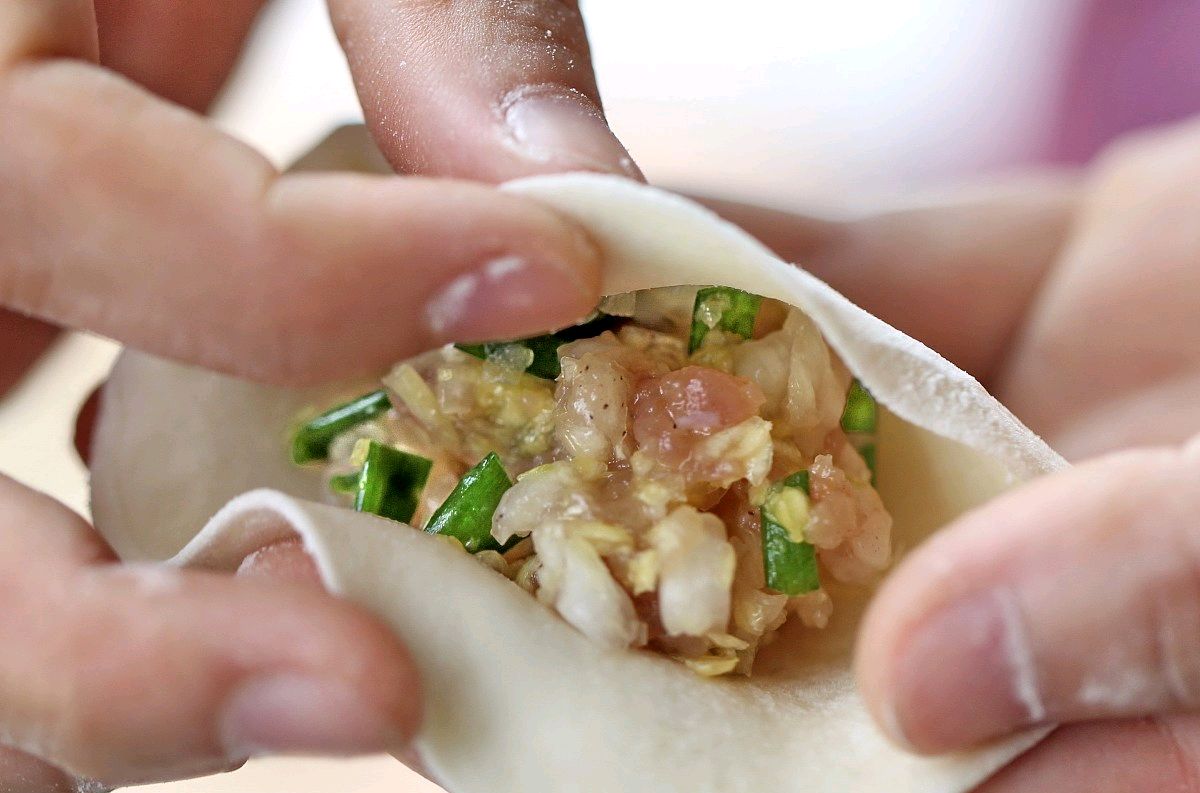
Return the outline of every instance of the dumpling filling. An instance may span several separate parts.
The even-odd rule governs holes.
[[[332,499],[442,535],[549,606],[590,639],[609,648],[644,647],[672,656],[702,675],[749,674],[757,651],[793,616],[811,629],[825,627],[835,606],[821,582],[871,583],[891,561],[891,519],[873,486],[876,404],[847,371],[810,320],[797,309],[728,287],[672,287],[608,297],[590,320],[556,333],[517,341],[447,346],[399,364],[383,380],[383,388],[326,411],[300,427],[292,441],[295,462],[325,464]]]

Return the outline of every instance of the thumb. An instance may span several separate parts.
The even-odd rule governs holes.
[[[334,25],[345,51],[368,122],[378,144],[397,171],[498,181],[531,174],[576,170],[609,172],[640,179],[642,175],[605,120],[592,68],[586,33],[577,0],[556,0],[432,2],[425,0],[328,0]]]
[[[894,738],[921,751],[938,752],[961,748],[1035,724],[1166,713],[1200,707],[1200,451],[1200,442],[1187,448],[1133,451],[1100,459],[1032,483],[968,515],[913,554],[881,589],[863,625],[857,660],[860,683],[873,713]]]

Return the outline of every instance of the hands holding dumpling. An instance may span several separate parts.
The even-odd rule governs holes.
[[[879,724],[895,739],[927,753],[963,748],[1037,723],[1068,722],[984,786],[989,793],[1194,789],[1200,755],[1200,606],[1200,442],[1188,442],[1200,427],[1200,126],[1193,124],[1120,144],[1084,174],[999,185],[956,201],[845,223],[830,223],[718,202],[714,207],[863,306],[966,368],[1078,467],[1017,490],[969,515],[903,561],[864,626],[859,645],[860,682]],[[45,322],[98,332],[161,355],[268,382],[308,382],[367,372],[444,341],[518,336],[577,319],[596,303],[601,260],[582,230],[536,203],[466,183],[342,175],[278,176],[261,157],[174,104],[203,110],[232,64],[259,3],[240,0],[215,9],[145,0],[95,3],[19,0],[0,16],[0,296],[12,313],[0,316],[0,385],[9,386],[53,336]],[[188,776],[227,768],[256,753],[400,751],[420,718],[418,683],[402,647],[376,620],[316,590],[308,560],[295,546],[266,551],[245,568],[290,584],[121,566],[90,527],[63,507],[9,480],[0,480],[4,645],[0,657],[0,790],[68,790],[70,774],[113,784]],[[570,3],[458,4],[333,0],[330,6],[375,137],[398,173],[494,181],[575,168],[641,176],[602,118],[578,13]]]

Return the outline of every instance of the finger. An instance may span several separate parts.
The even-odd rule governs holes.
[[[203,111],[212,102],[237,59],[251,24],[266,0],[225,0],[219,3],[181,3],[174,0],[95,0],[95,11],[98,23],[100,61],[104,65],[128,77],[158,95],[196,111]]]
[[[415,668],[392,634],[372,617],[315,589],[151,566],[83,565],[59,538],[87,535],[88,526],[68,510],[9,481],[0,481],[0,526],[6,543],[0,569],[8,593],[0,624],[6,640],[0,650],[0,729],[11,744],[83,777],[119,784],[174,778],[229,768],[249,756],[280,751],[344,754],[399,749],[406,744],[421,716]]]
[[[983,380],[995,371],[1067,235],[1077,206],[1078,189],[1073,178],[1065,175],[1023,180],[913,203],[913,207],[846,221],[812,218],[730,202],[703,199],[710,207],[759,238],[785,260],[798,263],[885,321],[921,340]]]
[[[237,571],[237,576],[318,588],[323,587],[314,559],[304,550],[302,542],[298,538],[280,541],[264,547],[246,557]],[[414,746],[393,749],[393,754],[413,771],[432,781],[433,777]]]
[[[640,179],[641,175],[605,120],[592,68],[588,43],[577,1],[569,0],[430,2],[418,0],[329,0],[331,15],[351,68],[368,123],[383,152],[400,173],[419,173],[497,181],[530,174],[572,170],[612,172]]]
[[[46,323],[12,312],[0,309],[0,349],[4,350],[3,357],[0,357],[0,397],[8,392],[41,356],[57,338],[57,329]]]
[[[1092,723],[1062,727],[986,782],[974,793],[1032,793],[1037,790],[1058,793],[1146,793],[1161,791],[1180,793],[1200,793],[1200,720],[1193,715],[1149,719]]]
[[[1200,225],[1193,220],[1200,205],[1200,118],[1184,124],[1150,131],[1119,142],[1094,167],[1086,201],[1079,214],[1078,227],[1056,273],[1046,288],[1004,371],[1004,386],[998,394],[1021,418],[1075,457],[1130,444],[1179,442],[1181,427],[1186,435],[1200,427],[1200,402],[1194,398],[1200,383],[1200,335],[1195,317],[1200,310]],[[1143,417],[1152,410],[1158,421],[1148,422]]]
[[[972,512],[914,552],[886,582],[865,619],[858,650],[858,677],[874,714],[894,737],[922,751],[943,751],[967,746],[1034,724],[1153,714],[1200,706],[1200,531],[1200,442],[1190,449],[1137,451],[1101,459],[1037,481]]]
[[[69,775],[49,764],[24,752],[0,746],[0,791],[7,793],[78,793],[80,788]]]
[[[533,201],[467,184],[346,175],[298,175],[280,178],[260,156],[184,111],[168,107],[124,81],[77,61],[27,60],[50,46],[27,36],[16,59],[1,39],[16,27],[0,29],[0,237],[0,302],[46,319],[108,335],[141,349],[232,373],[276,382],[299,383],[376,371],[403,357],[445,342],[517,336],[572,322],[590,311],[598,299],[599,255],[580,228]]]

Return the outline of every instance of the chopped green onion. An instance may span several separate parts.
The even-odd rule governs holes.
[[[846,433],[872,433],[876,431],[877,423],[877,407],[874,399],[858,380],[854,380],[851,385],[847,397],[846,403],[841,420],[841,426]]]
[[[874,436],[878,425],[878,408],[874,399],[858,380],[854,380],[851,385],[841,420],[841,426],[867,465],[871,473],[871,483],[874,484],[876,468],[876,448]]]
[[[353,495],[357,493],[361,473],[357,471],[348,474],[332,476],[329,481],[329,485],[331,490],[336,493]]]
[[[800,470],[786,477],[782,482],[783,486],[801,489],[807,496],[810,492],[810,475],[808,470]]]
[[[324,412],[301,427],[293,437],[292,456],[293,463],[300,464],[327,458],[330,444],[337,436],[359,424],[387,411],[391,407],[386,390],[378,390],[362,396]]]
[[[408,522],[416,512],[418,502],[432,466],[432,460],[404,452],[372,440],[369,445],[359,478],[355,503],[354,507],[356,511],[372,513],[401,522]]]
[[[797,536],[802,536],[808,524],[808,471],[799,471],[775,485],[760,509],[764,570],[767,587],[791,597],[819,589],[820,583],[815,548],[810,542],[796,540]]]
[[[443,503],[430,518],[424,529],[426,533],[447,535],[457,538],[470,553],[484,550],[496,550],[501,547],[491,535],[492,517],[503,495],[513,485],[496,453],[491,453],[465,474]]]
[[[870,481],[874,486],[876,474],[876,445],[873,441],[864,443],[856,449],[857,450],[869,469],[871,474]]]
[[[701,347],[710,330],[718,328],[723,331],[737,335],[747,339],[751,338],[762,298],[751,293],[729,287],[709,287],[698,290],[694,304],[688,351],[690,355]]]
[[[545,379],[554,380],[560,375],[561,369],[558,353],[559,347],[568,342],[580,339],[594,337],[607,330],[615,328],[627,320],[623,318],[600,314],[594,318],[580,324],[563,329],[552,334],[545,334],[518,340],[491,342],[479,344],[455,344],[456,348],[473,356],[485,360],[501,348],[511,345],[520,345],[534,352],[533,360],[525,370],[528,374]]]

